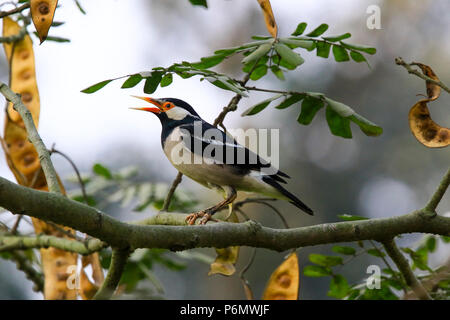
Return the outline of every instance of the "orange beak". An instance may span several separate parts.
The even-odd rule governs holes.
[[[129,109],[145,111],[150,112],[157,114],[163,112],[162,103],[160,100],[155,99],[148,97],[132,96],[134,97],[143,100],[156,106],[157,107],[147,107],[135,108],[131,108]]]

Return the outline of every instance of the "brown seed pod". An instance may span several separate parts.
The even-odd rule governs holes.
[[[442,127],[435,123],[431,118],[429,110],[427,106],[427,100],[421,100],[414,105],[411,109],[409,113],[409,122],[410,128],[413,134],[419,142],[426,146],[430,148],[441,148],[450,145],[450,129],[448,128]]]
[[[263,300],[298,300],[299,284],[299,272],[298,258],[296,253],[292,253],[272,274],[267,285],[263,295]]]
[[[51,26],[58,1],[56,0],[31,0],[30,4],[32,19],[40,39],[41,43],[45,40],[48,34],[49,29]]]

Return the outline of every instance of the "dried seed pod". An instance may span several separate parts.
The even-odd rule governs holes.
[[[270,278],[263,295],[263,300],[298,300],[299,284],[299,273],[298,258],[296,253],[294,252],[273,272]]]
[[[48,34],[49,29],[53,21],[54,15],[57,6],[58,0],[31,0],[30,2],[31,14],[33,22],[40,39],[41,43],[45,40]]]

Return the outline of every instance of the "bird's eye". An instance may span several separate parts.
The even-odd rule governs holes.
[[[172,103],[168,102],[164,104],[163,107],[164,110],[168,110],[172,108],[173,108],[174,105]]]

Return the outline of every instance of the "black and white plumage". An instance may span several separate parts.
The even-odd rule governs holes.
[[[221,130],[203,120],[189,104],[179,99],[171,98],[155,99],[138,97],[156,106],[148,108],[134,108],[140,110],[149,111],[155,114],[160,120],[162,125],[161,142],[165,154],[174,167],[186,176],[207,187],[222,190],[227,195],[227,199],[220,204],[195,214],[189,221],[192,225],[197,217],[207,215],[201,220],[204,224],[214,212],[233,201],[236,196],[236,190],[256,193],[271,197],[288,201],[308,214],[312,215],[313,211],[295,196],[284,188],[281,183],[285,184],[289,176],[275,168],[269,163],[247,148],[237,143],[235,139],[231,137]]]

